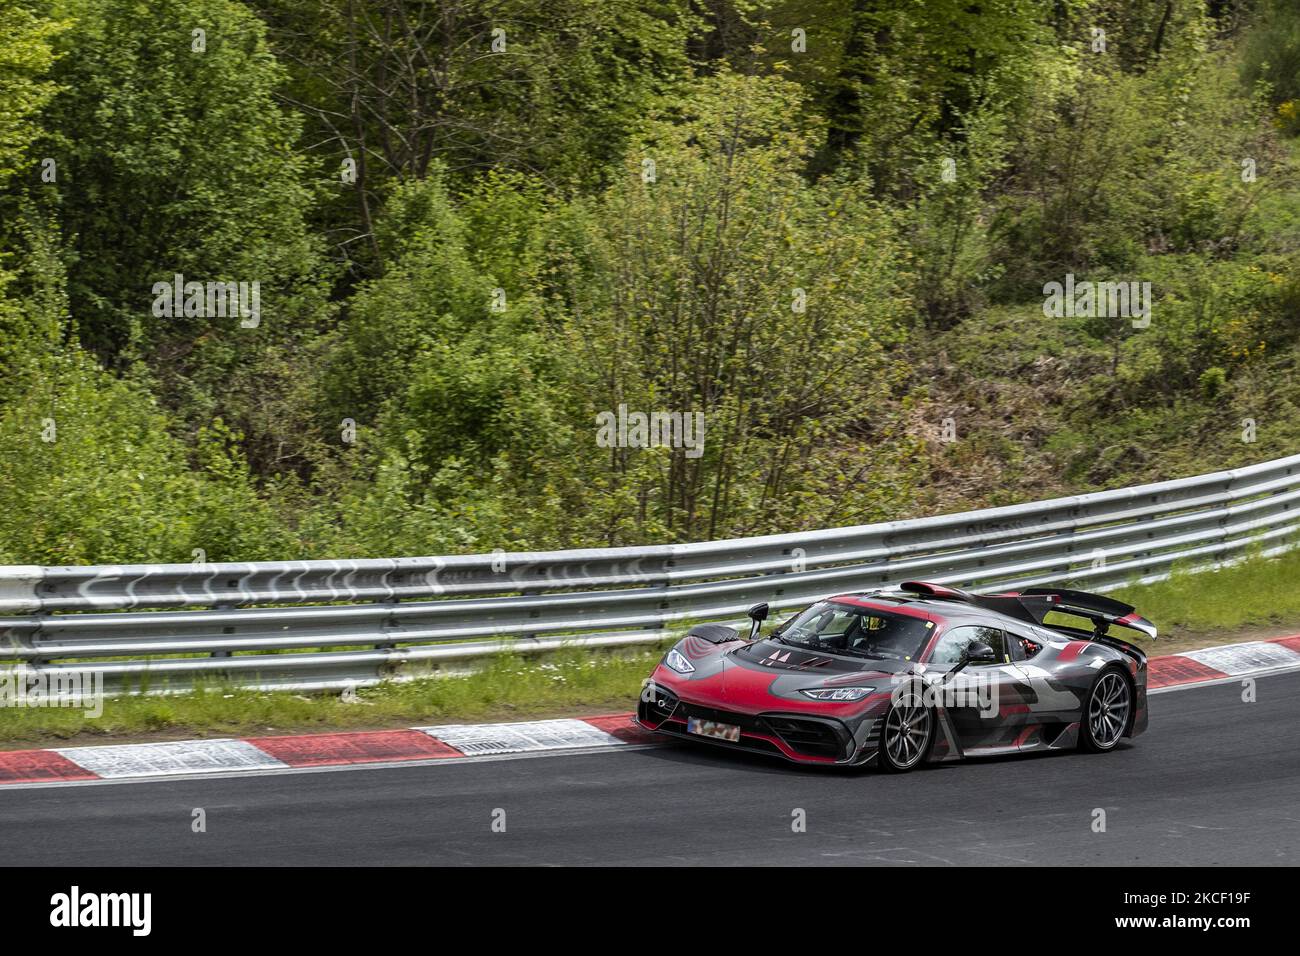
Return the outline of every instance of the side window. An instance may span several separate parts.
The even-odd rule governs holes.
[[[1011,661],[1023,661],[1034,657],[1042,648],[1042,643],[1035,639],[1013,631],[1006,632]]]
[[[971,643],[977,641],[988,644],[992,648],[1000,663],[1006,659],[1007,650],[1003,632],[997,628],[969,625],[963,625],[946,630],[940,637],[931,655],[929,663],[937,667],[952,667],[960,662],[962,654]]]

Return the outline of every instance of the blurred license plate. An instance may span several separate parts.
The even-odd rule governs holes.
[[[688,733],[735,742],[740,741],[740,726],[688,717],[687,726]]]

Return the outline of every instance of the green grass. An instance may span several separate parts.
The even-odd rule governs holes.
[[[1180,631],[1203,632],[1300,624],[1300,548],[1275,558],[1251,560],[1215,571],[1196,573],[1176,573],[1167,580],[1147,585],[1130,586],[1114,592],[1115,597],[1136,607],[1143,616],[1156,623],[1161,632],[1175,637]]]
[[[78,708],[0,708],[0,742],[49,746],[75,738],[81,743],[95,744],[95,738],[257,735],[413,725],[423,723],[522,719],[563,714],[631,711],[643,678],[651,671],[663,649],[649,648],[610,653],[558,652],[541,659],[502,655],[471,675],[430,678],[358,689],[355,702],[347,702],[337,695],[254,691],[235,688],[213,688],[177,696],[135,696],[107,699],[100,717],[90,717]]]

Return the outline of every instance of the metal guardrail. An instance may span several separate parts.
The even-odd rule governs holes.
[[[1300,525],[1300,455],[1240,469],[1055,500],[912,520],[704,543],[628,548],[371,560],[75,567],[0,567],[0,615],[0,660],[46,681],[79,672],[102,675],[107,692],[184,690],[200,683],[307,689],[337,688],[421,675],[441,665],[507,651],[538,652],[574,645],[606,647],[657,642],[688,621],[739,618],[748,606],[763,600],[778,608],[802,605],[824,596],[920,579],[968,587],[1016,587],[1072,581],[1096,590],[1164,577],[1174,563],[1206,568],[1239,558],[1249,548],[1273,555],[1289,548]]]

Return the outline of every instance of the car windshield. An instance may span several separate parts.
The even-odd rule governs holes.
[[[874,609],[821,601],[813,605],[777,629],[770,638],[780,643],[816,650],[865,658],[911,660],[918,658],[931,631],[928,622],[918,618],[892,614]]]

